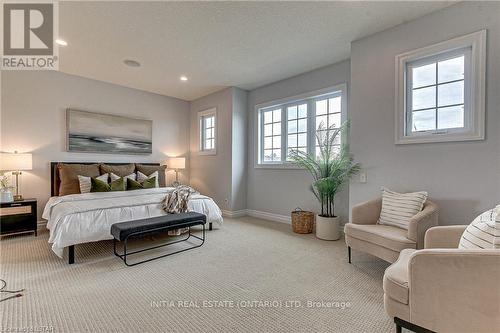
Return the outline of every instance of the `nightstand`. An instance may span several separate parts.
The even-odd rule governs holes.
[[[26,199],[23,200],[0,204],[0,235],[34,232],[35,236],[37,236],[37,199]]]

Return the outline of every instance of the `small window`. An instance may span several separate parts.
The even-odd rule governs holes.
[[[210,153],[214,154],[216,151],[216,112],[215,108],[210,110],[204,111],[199,113],[200,135],[200,152],[206,153]]]
[[[470,62],[470,48],[454,51],[419,61],[411,62],[407,64],[407,118],[407,135],[453,129],[462,129],[466,128],[465,107],[470,102],[465,100],[465,81],[471,79],[466,73],[466,67]]]
[[[396,130],[396,144],[450,141],[479,140],[484,138],[484,104],[485,54],[486,30],[454,39],[397,56],[398,73],[396,83],[396,113],[397,117]]]

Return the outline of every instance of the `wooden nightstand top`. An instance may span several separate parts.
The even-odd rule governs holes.
[[[16,201],[8,202],[1,203],[1,207],[9,207],[13,205],[27,205],[38,202],[37,201],[37,199],[31,198],[29,198],[25,199]]]

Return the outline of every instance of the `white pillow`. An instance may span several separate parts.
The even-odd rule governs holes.
[[[113,173],[110,173],[111,182],[112,181],[114,181],[120,178],[123,178]],[[137,174],[133,173],[129,175],[122,177],[126,180],[128,178],[133,179],[131,180],[136,180],[136,175]]]
[[[138,182],[142,182],[146,180],[151,178],[156,177],[155,182],[155,187],[158,188],[159,186],[158,171],[153,172],[153,173],[148,176],[139,171],[137,171],[137,180]]]
[[[459,249],[500,249],[500,204],[497,208],[489,210],[481,214],[473,220],[473,221],[466,229],[462,235],[459,244]]]
[[[425,191],[409,193],[398,193],[382,187],[382,207],[380,217],[378,221],[379,224],[395,226],[404,229],[408,229],[410,220],[412,217],[421,211],[428,195]]]
[[[80,189],[80,193],[90,193],[91,189],[91,177],[84,176],[78,175],[79,185]],[[95,178],[99,180],[108,183],[108,173],[106,173],[102,175]]]

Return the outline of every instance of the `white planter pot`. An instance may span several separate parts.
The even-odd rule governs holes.
[[[8,191],[0,191],[0,202],[2,203],[6,203],[13,202],[13,196],[12,192]]]
[[[340,217],[322,217],[316,214],[316,237],[323,240],[339,240],[341,235],[340,230]]]

